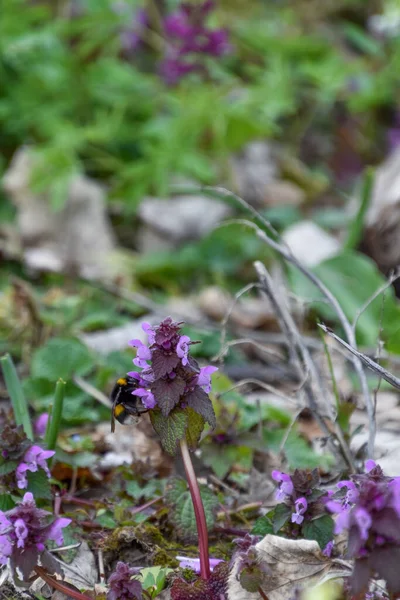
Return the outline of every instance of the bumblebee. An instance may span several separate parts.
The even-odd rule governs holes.
[[[115,420],[117,420],[124,425],[134,424],[138,422],[140,416],[149,410],[143,406],[139,397],[131,394],[138,386],[137,380],[129,376],[118,379],[111,393],[112,408],[111,423],[111,431],[115,432]]]

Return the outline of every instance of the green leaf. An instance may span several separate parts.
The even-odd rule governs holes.
[[[1,357],[0,361],[7,390],[8,391],[13,409],[15,420],[17,425],[22,425],[26,435],[29,439],[33,440],[33,433],[32,426],[29,414],[29,408],[23,391],[22,386],[10,354],[6,354],[5,356]]]
[[[149,592],[152,598],[156,597],[164,588],[165,586],[167,575],[173,571],[173,569],[160,567],[161,566],[151,567],[142,569],[139,576],[139,580],[141,581],[143,589]]]
[[[324,515],[318,518],[311,521],[304,521],[302,528],[302,532],[305,538],[305,539],[317,541],[322,550],[324,549],[328,542],[333,539],[333,534],[334,522],[330,515]]]
[[[186,408],[185,412],[187,416],[187,421],[186,438],[188,445],[192,450],[196,449],[202,432],[204,431],[205,421],[202,416],[197,413],[194,409],[190,408]]]
[[[52,499],[51,487],[50,482],[45,472],[41,469],[36,472],[32,473],[31,471],[27,473],[28,484],[27,491],[31,492],[35,498],[50,500]]]
[[[257,519],[251,531],[252,535],[259,535],[263,537],[268,534],[275,534],[272,521],[270,516],[273,511],[270,511],[269,513]]]
[[[93,365],[93,359],[91,354],[84,344],[77,340],[72,338],[53,338],[44,346],[35,351],[33,356],[31,370],[32,377],[45,379],[53,381],[57,380],[61,378],[65,380],[71,378],[75,375],[85,375],[90,371]]]
[[[150,411],[150,419],[155,430],[160,437],[163,448],[170,454],[174,455],[179,441],[184,438],[187,425],[187,416],[184,411],[178,409],[173,411],[166,417],[162,415],[161,411],[155,410]]]
[[[135,499],[145,498],[146,500],[154,497],[158,493],[160,493],[160,488],[162,488],[162,480],[158,479],[152,479],[144,485],[140,486],[137,481],[134,480],[126,482],[126,493]]]
[[[6,493],[8,494],[0,494],[0,510],[2,511],[6,511],[11,509],[14,508],[15,504],[10,494]]]
[[[18,461],[2,460],[4,461],[0,463],[0,477],[3,476],[7,475],[15,470],[18,465]]]
[[[272,520],[274,533],[276,534],[286,523],[290,517],[292,512],[291,508],[285,504],[281,503],[276,506],[273,510]]]
[[[250,470],[253,458],[254,450],[247,446],[221,445],[212,443],[202,445],[202,458],[205,464],[211,467],[215,473],[220,479],[224,478],[235,464],[238,464],[245,469]]]
[[[166,502],[171,508],[169,517],[176,528],[179,536],[183,539],[197,538],[197,531],[196,522],[192,499],[185,480],[179,477],[175,477],[170,479],[167,485],[165,496]],[[200,492],[203,503],[206,518],[207,526],[209,530],[214,526],[216,510],[219,504],[219,500],[207,486],[200,486]]]
[[[371,259],[354,251],[347,250],[330,259],[324,261],[316,266],[312,270],[336,297],[348,319],[353,322],[359,311],[375,293],[379,288],[385,284],[385,280]],[[385,293],[384,311],[382,319],[382,294],[373,300],[359,318],[356,331],[359,343],[368,346],[375,346],[380,330],[381,322],[383,326],[383,338],[386,339],[391,332],[400,327],[400,308],[395,298],[393,288],[388,288]],[[324,302],[322,295],[310,281],[303,275],[293,268],[289,267],[289,275],[293,292],[300,297],[315,301],[311,305],[322,318],[337,321],[337,316],[329,305]]]

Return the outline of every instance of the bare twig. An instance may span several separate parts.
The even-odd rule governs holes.
[[[301,336],[293,319],[285,303],[279,300],[274,287],[274,283],[270,275],[265,267],[260,261],[256,261],[254,265],[261,283],[263,290],[268,297],[273,307],[276,314],[282,330],[287,336],[290,341],[290,353],[293,364],[297,371],[300,378],[302,377],[305,369],[310,373],[311,380],[318,386],[320,398],[328,396],[325,384],[314,362],[308,349],[302,342]],[[355,471],[354,465],[351,453],[343,437],[344,436],[337,437],[341,452],[337,446],[333,443],[332,434],[324,420],[320,415],[312,386],[310,381],[305,381],[304,388],[308,401],[308,405],[321,429],[326,435],[329,441],[333,451],[343,457],[351,470]]]
[[[73,378],[74,383],[83,391],[95,399],[103,405],[108,408],[112,407],[112,402],[108,397],[95,387],[91,384],[83,379],[82,377],[75,375]]]
[[[319,327],[327,334],[334,339],[345,348],[354,355],[368,368],[374,372],[379,376],[389,383],[395,388],[400,389],[400,379],[396,377],[391,373],[382,367],[377,363],[364,354],[360,352],[343,340],[338,336],[324,324],[319,324]]]
[[[229,341],[220,349],[219,353],[212,358],[212,362],[217,362],[223,359],[226,355],[231,347],[238,345],[245,344],[256,346],[255,347],[266,354],[280,359],[284,358],[283,354],[277,350],[271,349],[266,347],[260,343],[250,338],[242,338]]]
[[[349,345],[354,348],[357,348],[354,332],[351,325],[337,299],[317,276],[305,267],[295,257],[276,241],[269,238],[263,230],[254,223],[247,220],[242,220],[242,224],[250,227],[255,230],[258,237],[281,255],[286,260],[298,268],[319,290],[327,299],[336,313],[349,341]],[[376,432],[376,424],[374,418],[373,402],[370,394],[366,377],[360,359],[355,352],[352,362],[359,378],[362,391],[367,409],[369,420],[369,433],[368,448],[369,456],[373,456],[374,443]]]
[[[395,271],[391,272],[387,281],[371,296],[357,312],[354,319],[352,326],[354,333],[355,333],[358,321],[361,316],[370,305],[370,304],[390,287],[400,276],[400,270],[396,269]]]
[[[104,561],[103,552],[101,548],[99,548],[98,551],[98,556],[99,576],[100,584],[105,584],[106,581],[105,576]]]
[[[234,309],[236,304],[240,297],[252,289],[253,289],[259,285],[255,283],[250,283],[245,286],[240,290],[236,293],[229,308],[226,312],[221,324],[221,330],[220,341],[221,351],[219,355],[221,362],[225,355],[222,353],[222,349],[223,349],[225,345],[227,325],[230,317]]]
[[[248,384],[256,385],[265,390],[274,394],[291,403],[297,403],[296,399],[285,394],[278,389],[273,386],[262,381],[254,378],[247,378],[238,382],[227,390],[223,392],[216,394],[219,398],[228,393],[238,388]]]
[[[271,248],[281,255],[286,261],[292,264],[312,282],[329,302],[336,313],[345,332],[350,346],[357,349],[354,331],[340,304],[336,298],[320,279],[294,256],[287,244],[278,242],[280,236],[268,221],[253,207],[241,197],[221,187],[212,187],[204,186],[188,188],[176,186],[175,191],[182,194],[201,193],[213,197],[221,198],[232,204],[240,205],[246,212],[251,214],[255,220],[262,224],[260,228],[257,224],[246,220],[241,221],[255,230],[257,236]],[[362,362],[358,356],[354,354],[352,361],[358,376],[367,409],[369,420],[369,433],[368,448],[369,456],[373,459],[374,443],[376,431],[376,425],[374,417],[373,403],[368,386],[367,380],[363,368]]]

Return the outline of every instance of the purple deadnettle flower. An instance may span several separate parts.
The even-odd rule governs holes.
[[[189,568],[193,570],[197,573],[200,573],[200,558],[193,558],[181,556],[176,556],[176,559],[179,560],[179,568]],[[209,562],[210,566],[210,570],[213,571],[214,569],[219,563],[224,562],[222,559],[210,558]]]
[[[118,562],[115,570],[108,579],[109,591],[107,595],[107,600],[142,600],[142,586],[139,580],[134,577],[139,573],[139,569],[134,567],[128,567],[130,566],[122,561]]]
[[[133,364],[134,364],[140,368],[146,368],[149,366],[147,362],[149,360],[151,360],[151,352],[149,348],[138,339],[134,339],[129,342],[130,345],[137,348],[137,357],[133,360]]]
[[[323,555],[329,558],[331,557],[334,545],[334,543],[332,540],[328,542],[322,552]]]
[[[337,514],[335,526],[335,534],[347,529],[349,533],[347,556],[355,559],[355,568],[351,579],[353,594],[360,594],[366,591],[370,577],[377,575],[386,581],[388,592],[396,594],[400,593],[400,579],[398,575],[398,565],[400,561],[400,478],[391,478],[384,475],[382,469],[371,460],[366,462],[366,474],[353,475],[350,481],[343,481],[338,484],[339,492],[325,504],[329,511]],[[343,487],[347,489],[346,496],[341,495]]]
[[[13,572],[17,569],[21,572],[23,580],[27,581],[31,572],[38,563],[39,559],[41,564],[51,572],[60,572],[58,564],[45,547],[45,542],[52,539],[59,547],[63,542],[62,529],[70,524],[72,520],[65,518],[58,518],[49,523],[49,519],[52,515],[47,511],[37,508],[32,494],[27,492],[18,506],[6,512],[0,511],[0,564],[6,564],[10,559],[10,566]]]
[[[133,391],[132,394],[137,396],[141,398],[143,404],[146,408],[151,409],[155,407],[156,405],[156,401],[153,394],[149,391],[143,388],[137,388],[139,389]]]
[[[20,489],[26,488],[28,484],[27,477],[27,471],[36,472],[39,468],[43,469],[48,477],[51,475],[48,467],[46,461],[53,456],[54,456],[55,452],[50,450],[44,450],[39,446],[33,444],[24,455],[22,461],[18,466],[16,470],[16,474],[17,484]]]
[[[34,425],[34,430],[36,435],[40,437],[44,437],[46,430],[49,418],[49,417],[48,413],[43,413],[35,420]]]
[[[292,513],[291,519],[292,523],[296,523],[300,525],[303,521],[304,520],[304,516],[303,516],[307,509],[308,505],[307,500],[304,498],[300,498],[295,501],[295,511],[296,512]]]
[[[190,340],[190,337],[186,335],[182,335],[184,336],[180,336],[180,338],[177,344],[176,348],[176,352],[179,357],[181,360],[183,366],[187,365],[188,361],[188,356]]]
[[[211,374],[218,369],[212,366],[208,366],[201,368],[189,352],[191,341],[188,335],[181,335],[181,323],[174,322],[171,317],[167,317],[157,326],[151,326],[147,323],[142,324],[143,330],[149,335],[149,347],[136,338],[128,343],[137,349],[137,356],[132,362],[142,370],[138,373],[133,371],[127,374],[137,380],[137,388],[133,390],[132,394],[139,397],[146,408],[160,410],[163,416],[167,417],[176,406],[182,409],[191,408],[213,427],[215,427],[215,416],[211,401],[207,394],[211,391]]]
[[[207,366],[201,368],[196,382],[199,386],[203,388],[206,393],[209,393],[211,390],[211,375],[219,369],[213,366]]]
[[[218,57],[229,53],[232,49],[229,43],[227,30],[221,29],[211,30],[207,23],[208,16],[215,7],[214,3],[207,0],[201,4],[194,5],[186,3],[181,4],[178,10],[167,16],[164,21],[164,31],[167,41],[167,49],[160,68],[161,74],[168,84],[175,84],[186,75],[193,72],[208,73],[204,60],[204,56]]]
[[[274,470],[271,475],[274,480],[280,483],[278,490],[276,492],[276,497],[278,501],[284,501],[287,496],[291,496],[293,492],[294,487],[290,476],[282,472]]]

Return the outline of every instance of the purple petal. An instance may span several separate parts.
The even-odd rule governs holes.
[[[365,462],[365,471],[368,473],[373,469],[376,467],[376,462],[370,459]]]
[[[49,414],[47,413],[43,413],[35,420],[34,425],[34,430],[37,436],[42,437],[44,437],[46,430],[49,418]]]
[[[29,531],[23,519],[17,519],[14,524],[14,529],[17,540],[17,547],[20,548],[24,548],[25,546],[25,541],[28,536]]]
[[[71,519],[65,518],[57,518],[51,525],[48,531],[48,539],[53,540],[60,547],[63,543],[63,534],[62,529],[68,526],[72,522]]]
[[[133,395],[140,397],[143,404],[146,408],[151,409],[155,407],[157,403],[153,394],[143,388],[139,388],[139,389],[133,391],[132,394]]]
[[[149,345],[153,345],[155,341],[155,331],[154,329],[149,323],[145,322],[142,324],[142,328],[145,333],[146,333],[148,337],[148,341]]]
[[[211,375],[218,370],[218,368],[210,365],[200,369],[200,373],[197,377],[197,384],[203,388],[205,392],[209,393],[211,390]]]
[[[195,572],[200,573],[200,558],[193,558],[181,556],[177,556],[176,559],[179,560],[179,567],[184,568],[192,568]],[[209,561],[211,572],[219,563],[224,562],[222,559],[210,558]]]
[[[8,537],[4,535],[0,535],[0,565],[1,563],[3,565],[7,563],[9,557],[11,556],[13,548],[11,543]]]
[[[333,541],[329,541],[326,545],[322,552],[323,555],[329,558],[330,558],[333,550],[334,543]]]
[[[370,528],[372,524],[372,520],[370,515],[366,509],[361,507],[356,509],[354,513],[354,517],[359,529],[361,537],[364,541],[368,539],[368,533]]]

